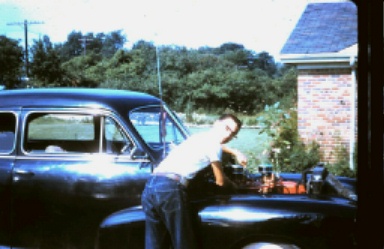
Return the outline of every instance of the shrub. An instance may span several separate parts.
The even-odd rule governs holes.
[[[279,108],[280,103],[276,102],[272,107],[267,105],[262,113],[257,120],[258,120],[258,125],[262,127],[261,133],[266,132],[272,141],[267,148],[265,152],[266,156],[275,168],[275,171],[294,172],[301,172],[306,169],[311,167],[319,162],[320,156],[319,146],[314,140],[310,145],[305,145],[300,139],[297,127],[297,113],[296,109],[283,110]]]
[[[335,151],[337,155],[337,159],[336,163],[332,164],[331,164],[327,167],[330,172],[335,175],[339,176],[356,177],[357,172],[356,171],[356,166],[354,169],[350,169],[349,164],[349,155],[348,151],[346,147],[341,145],[335,148]],[[356,158],[354,158],[354,159],[356,163]]]

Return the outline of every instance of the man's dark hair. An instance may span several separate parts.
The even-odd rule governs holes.
[[[238,117],[232,114],[227,113],[222,115],[218,118],[220,119],[218,120],[231,119],[237,124],[238,128],[239,131],[242,126],[242,121],[241,123],[240,119],[236,118]]]

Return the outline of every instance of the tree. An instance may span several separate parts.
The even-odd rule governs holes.
[[[21,81],[20,77],[23,64],[23,50],[21,46],[19,46],[17,40],[10,39],[5,36],[0,36],[0,85],[3,85],[7,88],[16,88]]]
[[[91,32],[89,32],[79,39],[80,43],[81,41],[82,51],[82,55],[84,56],[89,53],[92,52],[96,54],[101,54],[101,52],[103,48],[103,41],[105,38],[105,34],[103,33],[99,33],[95,35]]]
[[[225,43],[221,45],[218,49],[219,53],[223,54],[229,51],[233,51],[232,52],[240,50],[244,50],[244,46],[240,44],[234,43]]]
[[[156,63],[156,47],[152,44],[154,43],[147,42],[143,40],[141,40],[139,41],[133,45],[132,50],[132,52],[136,52],[140,53],[140,55],[145,62],[148,67],[147,69],[151,71],[154,69],[155,69]]]
[[[119,31],[114,31],[110,33],[103,37],[103,44],[101,52],[104,57],[110,58],[119,50],[123,49],[124,45],[125,44],[127,40],[125,36],[121,34],[122,30],[117,30]]]
[[[73,58],[82,54],[83,51],[81,39],[83,38],[83,36],[81,32],[77,32],[73,31],[68,35],[67,40],[64,44],[56,46],[59,49],[60,57],[63,62],[68,61]]]
[[[281,103],[281,107],[286,108],[293,107],[291,106],[296,106],[297,100],[297,71],[295,67],[289,66],[291,67],[285,67],[285,69],[281,71],[281,76],[274,78],[271,84],[271,90],[274,94],[273,100],[274,102],[278,101]]]
[[[250,51],[244,50],[237,50],[235,51],[229,51],[223,54],[222,56],[227,60],[235,64],[236,66],[236,68],[245,68],[254,69],[253,60],[254,57]]]
[[[267,72],[269,76],[274,76],[277,71],[277,67],[273,57],[266,52],[262,52],[258,54],[254,62],[256,67],[261,69]]]
[[[35,41],[35,42],[31,49],[32,57],[33,58],[30,65],[31,75],[34,79],[40,81],[44,86],[53,84],[57,84],[61,82],[63,75],[63,71],[61,68],[61,63],[58,52],[54,48],[48,36],[44,36],[42,40]]]
[[[101,82],[96,82],[94,78],[87,74],[93,67],[97,66],[102,59],[100,55],[91,52],[84,56],[78,56],[70,60],[63,63],[62,67],[65,72],[65,77],[63,81],[63,85],[67,86],[84,87],[95,87]]]
[[[60,56],[64,62],[69,60],[77,56],[85,55],[92,52],[97,55],[101,55],[105,58],[111,58],[119,49],[123,49],[126,39],[124,35],[122,35],[120,30],[106,34],[102,33],[95,34],[91,32],[84,35],[80,32],[74,31],[68,35],[67,41],[63,44],[57,46],[60,52]]]

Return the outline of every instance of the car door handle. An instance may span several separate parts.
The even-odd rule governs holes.
[[[19,169],[15,169],[17,170],[14,170],[14,173],[17,175],[32,176],[36,175],[31,171],[23,170]]]

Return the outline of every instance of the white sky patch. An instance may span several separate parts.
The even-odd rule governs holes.
[[[29,39],[37,39],[44,35],[48,35],[53,43],[66,41],[68,35],[73,31],[79,31],[85,34],[89,32],[98,33],[107,33],[121,29],[128,39],[129,46],[141,39],[161,45],[178,45],[190,48],[197,48],[203,46],[217,47],[227,42],[235,42],[243,45],[248,49],[258,52],[266,51],[277,59],[279,53],[305,8],[306,4],[315,0],[239,0],[235,1],[203,0],[145,0],[139,1],[99,0],[0,0],[0,34],[15,39],[24,39],[23,26],[7,25],[7,23],[29,21],[41,21],[45,24],[28,25]]]

